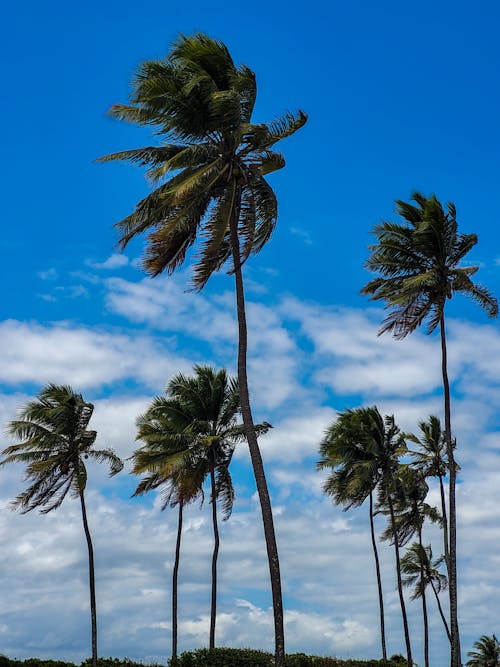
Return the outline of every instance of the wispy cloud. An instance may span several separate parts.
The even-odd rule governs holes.
[[[86,264],[91,267],[95,269],[102,270],[112,270],[122,268],[129,264],[129,258],[123,254],[115,253],[102,262],[98,262],[91,260],[87,260]]]

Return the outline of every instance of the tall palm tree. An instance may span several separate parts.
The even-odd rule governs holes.
[[[148,231],[148,245],[143,264],[148,275],[155,276],[165,271],[170,273],[183,264],[188,249],[201,237],[202,241],[195,266],[193,284],[195,289],[202,289],[213,272],[229,265],[229,271],[234,274],[238,325],[238,378],[242,415],[261,506],[269,565],[274,613],[276,662],[278,667],[283,667],[285,656],[280,568],[269,494],[251,411],[247,375],[247,330],[242,267],[251,254],[259,252],[271,236],[277,219],[277,200],[274,192],[265,179],[266,175],[285,166],[284,156],[272,149],[276,143],[292,134],[306,123],[305,113],[289,114],[270,123],[253,123],[251,118],[256,98],[255,74],[247,67],[235,65],[225,44],[202,34],[181,38],[174,43],[169,56],[163,60],[149,61],[140,66],[134,81],[129,105],[113,105],[109,113],[116,118],[153,127],[161,138],[160,145],[106,155],[102,160],[128,160],[148,167],[148,175],[156,187],[151,193],[138,203],[134,212],[117,224],[122,249],[134,237]]]
[[[408,587],[414,586],[411,599],[414,600],[425,595],[425,588],[430,585],[434,594],[442,621],[449,640],[451,639],[448,623],[444,614],[439,597],[439,593],[447,588],[448,583],[446,575],[442,574],[438,569],[444,560],[444,555],[433,561],[433,556],[431,544],[424,546],[418,542],[414,542],[406,551],[401,560],[401,565],[403,576],[403,585]]]
[[[376,407],[351,409],[339,414],[338,418],[327,430],[320,447],[321,460],[317,463],[319,468],[333,468],[333,472],[325,481],[324,490],[347,509],[353,506],[359,506],[370,497],[370,525],[377,575],[381,624],[381,637],[383,657],[386,661],[382,589],[373,522],[373,493],[377,487],[380,493],[392,504],[392,494],[400,458],[406,450],[404,439],[392,416],[384,419]],[[409,666],[412,665],[411,648],[398,564],[398,583]],[[399,564],[399,552],[396,540],[396,560]]]
[[[436,509],[425,502],[429,488],[427,483],[419,470],[404,465],[399,467],[397,483],[394,487],[393,508],[390,525],[382,535],[382,539],[386,539],[393,542],[396,538],[401,549],[416,533],[418,537],[418,545],[422,546],[422,531],[426,517],[435,522],[441,522],[441,517]],[[425,667],[429,667],[429,639],[427,605],[424,582],[425,574],[422,562],[419,571],[422,591],[421,595],[424,630],[424,655]],[[401,562],[401,573],[404,571]]]
[[[381,477],[379,461],[382,455],[379,442],[371,438],[374,420],[379,419],[375,408],[358,408],[340,413],[337,418],[327,429],[320,446],[320,459],[316,465],[319,470],[328,469],[332,471],[324,482],[323,488],[326,494],[332,496],[336,504],[342,505],[345,512],[353,507],[360,507],[369,497],[369,517],[372,547],[374,556],[377,582],[379,604],[382,659],[387,662],[383,593],[379,560],[374,527],[374,508],[373,495]]]
[[[494,633],[492,636],[482,635],[480,639],[474,643],[474,647],[478,650],[469,652],[467,655],[471,658],[467,663],[467,667],[500,667],[500,644]]]
[[[445,317],[445,304],[457,291],[472,299],[492,317],[498,315],[498,302],[487,289],[474,283],[471,278],[478,270],[478,266],[458,266],[477,242],[476,234],[459,234],[455,206],[449,202],[446,211],[434,195],[428,198],[417,192],[411,197],[415,205],[400,200],[396,202],[398,214],[402,217],[404,223],[382,222],[373,229],[378,242],[370,248],[372,253],[366,264],[368,269],[381,274],[363,288],[362,293],[371,295],[372,299],[384,301],[390,310],[378,334],[388,331],[397,339],[402,339],[426,322],[429,335],[439,326],[441,342],[446,448],[449,465],[449,576],[451,649],[451,667],[460,667],[461,663],[457,600],[456,554],[456,467],[451,422],[450,386],[448,377]]]
[[[169,382],[165,396],[157,397],[143,416],[138,419],[138,438],[146,442],[145,446],[134,453],[134,472],[157,475],[155,466],[159,464],[155,458],[156,448],[160,447],[160,457],[164,472],[155,478],[157,485],[165,483],[160,480],[165,476],[169,484],[168,500],[172,506],[172,489],[176,489],[175,502],[179,493],[179,475],[184,488],[189,481],[188,489],[195,495],[201,495],[204,481],[208,477],[210,481],[214,546],[212,561],[212,586],[209,648],[215,647],[216,604],[217,600],[217,561],[219,549],[219,533],[217,515],[217,499],[221,499],[224,519],[228,518],[232,510],[234,493],[229,467],[236,444],[245,438],[244,426],[236,422],[240,409],[238,385],[235,379],[228,377],[224,369],[217,371],[207,366],[194,366],[195,375],[189,378],[180,373]],[[142,492],[152,487],[145,477],[137,492]],[[266,432],[270,425],[266,423],[255,426],[259,434]]]
[[[13,508],[19,509],[23,514],[36,509],[45,514],[59,507],[68,493],[80,500],[83,525],[88,549],[92,647],[92,666],[97,667],[97,620],[93,547],[89,528],[84,494],[87,481],[87,474],[84,458],[109,464],[111,475],[118,473],[124,467],[121,459],[110,449],[94,449],[97,432],[87,429],[95,407],[69,386],[49,384],[31,401],[22,408],[17,419],[8,423],[7,432],[21,442],[5,448],[2,453],[6,458],[0,461],[0,465],[13,462],[26,464],[25,478],[31,483],[27,489],[18,495],[12,503]]]
[[[437,477],[439,481],[440,493],[445,565],[449,576],[449,552],[448,523],[444,485],[444,478],[448,469],[448,464],[446,452],[446,441],[445,434],[442,430],[440,421],[437,416],[431,415],[427,421],[420,421],[419,426],[421,433],[420,438],[413,434],[406,434],[406,440],[417,444],[418,450],[409,452],[413,458],[412,462],[424,477]]]
[[[245,439],[244,425],[236,422],[240,412],[240,398],[237,380],[227,376],[225,369],[217,371],[208,366],[194,366],[195,375],[190,378],[180,374],[173,378],[169,384],[167,391],[176,404],[176,421],[191,437],[190,449],[191,457],[205,465],[205,474],[210,479],[214,548],[212,560],[212,587],[209,647],[214,648],[215,642],[216,607],[217,595],[217,561],[219,549],[219,534],[217,516],[217,499],[221,498],[223,510],[223,519],[227,519],[231,514],[234,497],[234,492],[229,467],[236,445]],[[259,435],[265,433],[271,427],[267,422],[254,426]]]

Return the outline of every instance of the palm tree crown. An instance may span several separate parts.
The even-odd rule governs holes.
[[[482,635],[480,639],[473,644],[477,651],[468,652],[468,656],[471,658],[467,663],[467,667],[500,667],[500,644],[494,633],[492,636]]]
[[[448,202],[446,211],[434,195],[428,198],[419,193],[414,193],[412,198],[416,206],[400,200],[396,202],[398,213],[405,223],[383,222],[373,228],[378,244],[371,247],[372,253],[366,263],[368,269],[381,274],[363,288],[362,293],[371,295],[373,299],[386,301],[387,307],[393,308],[383,323],[380,332],[391,331],[396,338],[401,339],[416,329],[423,321],[427,321],[429,334],[440,324],[446,300],[458,291],[471,298],[492,317],[498,314],[498,302],[485,287],[474,284],[471,278],[478,270],[478,266],[458,266],[477,242],[477,234],[459,234],[455,206]]]
[[[434,561],[431,544],[422,546],[416,541],[406,551],[401,560],[401,565],[403,576],[403,582],[406,587],[414,586],[411,597],[413,600],[421,597],[425,586],[432,585],[437,594],[447,589],[447,577],[438,570],[444,561],[444,555]],[[422,568],[424,575],[423,583],[421,576]]]
[[[321,458],[317,464],[319,469],[334,468],[324,484],[324,491],[334,497],[336,502],[348,508],[361,505],[382,479],[392,479],[397,471],[399,457],[406,451],[404,440],[392,416],[383,418],[376,407],[347,410],[340,414],[335,422],[329,426],[320,447]]]
[[[183,263],[188,249],[200,235],[204,240],[198,256],[193,283],[200,290],[214,271],[220,269],[231,257],[230,225],[233,218],[237,218],[241,250],[241,264],[253,253],[258,252],[270,237],[277,219],[277,199],[264,176],[285,166],[284,156],[272,149],[277,142],[291,135],[307,121],[304,113],[288,114],[272,122],[255,124],[251,120],[257,93],[254,73],[247,66],[236,66],[224,44],[201,33],[190,37],[181,36],[174,44],[169,56],[165,60],[149,61],[141,65],[134,79],[130,105],[115,104],[109,112],[115,118],[153,127],[161,138],[161,145],[117,152],[103,157],[101,161],[126,160],[148,167],[147,175],[157,187],[137,205],[136,210],[117,224],[120,235],[120,244],[123,248],[135,236],[147,231],[149,243],[143,263],[146,272],[153,276],[165,271],[170,273]]]
[[[111,475],[119,472],[123,466],[121,459],[110,449],[94,449],[97,432],[87,428],[93,412],[93,405],[83,400],[82,395],[74,392],[71,387],[50,384],[40,392],[35,400],[28,402],[19,414],[18,419],[11,421],[6,431],[21,442],[6,448],[2,453],[6,458],[1,461],[1,465],[11,462],[26,463],[26,479],[31,482],[30,486],[13,500],[13,505],[25,513],[37,508],[44,514],[60,506],[68,492],[77,497],[86,489],[87,473],[84,460],[88,458],[109,464]]]

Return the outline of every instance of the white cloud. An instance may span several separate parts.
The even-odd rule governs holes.
[[[86,261],[87,265],[95,269],[106,270],[112,270],[122,268],[129,264],[129,260],[127,256],[122,254],[115,253],[102,262],[97,262],[90,260]]]
[[[336,417],[336,409],[377,403],[382,413],[394,413],[403,430],[416,430],[417,421],[442,412],[438,340],[417,333],[401,343],[375,335],[381,312],[322,307],[289,298],[269,304],[248,301],[250,381],[257,419],[268,419],[275,427],[260,440],[273,499],[286,603],[288,650],[367,657],[378,655],[377,600],[366,508],[344,513],[321,494],[322,478],[313,468],[325,426]],[[104,281],[110,313],[147,326],[148,335],[133,329],[105,330],[66,323],[46,324],[12,321],[0,323],[0,344],[7,352],[0,373],[3,385],[20,393],[0,396],[0,417],[6,422],[28,398],[26,384],[42,385],[49,381],[70,383],[96,404],[93,420],[101,446],[111,446],[126,458],[135,447],[135,419],[173,373],[192,369],[190,349],[203,349],[203,356],[236,370],[236,327],[233,294],[185,294],[181,279],[143,280],[137,283],[111,277]],[[9,500],[23,487],[21,468],[0,468],[0,540],[10,548],[0,551],[0,570],[9,572],[9,580],[0,582],[4,613],[1,620],[2,650],[10,655],[78,659],[88,655],[88,604],[86,555],[78,504],[70,501],[51,516],[19,516],[5,510]],[[136,479],[125,474],[109,480],[105,468],[89,467],[88,505],[96,552],[101,653],[151,660],[164,659],[170,643],[169,591],[177,511],[159,512],[159,498],[129,500]],[[449,320],[450,371],[455,392],[453,411],[461,469],[459,489],[459,534],[463,638],[470,644],[482,630],[481,621],[493,615],[500,590],[496,507],[500,502],[498,423],[500,336],[496,327]],[[221,526],[218,639],[220,644],[272,646],[269,580],[260,514],[245,446],[235,459],[237,500],[232,518]],[[210,588],[211,529],[208,504],[201,513],[196,505],[187,510],[182,544],[180,613],[182,650],[206,643]],[[380,545],[391,653],[404,647],[390,548]],[[442,659],[446,651],[436,612],[431,608],[433,660]],[[420,637],[420,607],[409,604],[412,637]],[[440,553],[439,535],[434,527],[426,533],[433,538],[435,555]]]
[[[51,326],[42,326],[38,324],[10,320],[0,323],[0,348],[9,350],[9,354],[0,368],[0,381],[10,386],[22,383],[46,384],[50,382],[71,384],[76,390],[92,388],[126,379],[133,379],[154,388],[162,389],[171,375],[179,371],[190,369],[193,365],[182,356],[169,353],[162,344],[147,336],[108,333],[62,323]]]

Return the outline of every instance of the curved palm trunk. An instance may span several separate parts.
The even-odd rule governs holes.
[[[395,520],[394,511],[392,500],[389,493],[388,501],[391,519],[391,526],[393,534],[393,538],[395,551],[396,564],[398,588],[400,602],[402,614],[405,640],[407,655],[407,661],[408,667],[413,667],[413,663],[407,617],[404,599],[402,583],[401,572],[399,549],[398,539]]]
[[[448,638],[451,644],[451,635],[449,629],[449,627],[444,614],[439,598],[439,596],[432,580],[432,578],[430,582],[437,602],[439,612],[445,628],[447,635]]]
[[[231,244],[234,267],[239,338],[238,343],[238,379],[242,416],[250,453],[261,509],[269,566],[272,594],[274,617],[275,639],[275,667],[285,667],[285,651],[284,630],[280,567],[270,499],[263,463],[255,431],[250,405],[247,375],[247,331],[244,292],[237,225],[237,215],[233,215],[230,226]]]
[[[95,583],[93,547],[87,519],[86,509],[83,491],[80,491],[79,497],[80,496],[83,524],[88,548],[89,570],[90,606],[91,614],[92,655],[92,667],[97,667],[97,627],[96,606]]]
[[[420,552],[420,579],[422,595],[422,605],[424,628],[424,655],[425,667],[429,667],[429,640],[428,619],[426,598],[425,589],[424,566],[422,560],[423,547],[422,540],[422,531],[420,526],[418,532],[418,536]]]
[[[445,437],[449,466],[449,587],[450,609],[451,652],[450,661],[451,667],[461,667],[461,656],[458,619],[456,543],[456,468],[451,433],[451,407],[450,390],[447,369],[447,351],[444,312],[440,320],[440,329],[442,360],[442,371],[444,398],[445,426]]]
[[[380,618],[380,623],[381,641],[383,661],[387,662],[386,642],[385,633],[385,619],[384,612],[383,595],[381,577],[379,560],[374,528],[373,509],[373,495],[370,491],[369,500],[370,501],[369,508],[371,535],[372,544],[375,561],[379,600]]]
[[[177,658],[177,646],[178,624],[177,618],[178,610],[178,573],[180,557],[180,551],[182,530],[183,518],[183,501],[179,502],[178,523],[176,545],[175,556],[172,580],[172,660],[172,664],[175,665]]]
[[[209,642],[209,648],[215,648],[215,642],[216,609],[217,599],[217,562],[219,547],[219,535],[217,519],[216,493],[215,476],[213,467],[210,471],[211,487],[212,516],[214,536],[214,547],[212,559],[212,582],[211,605],[210,635]]]

